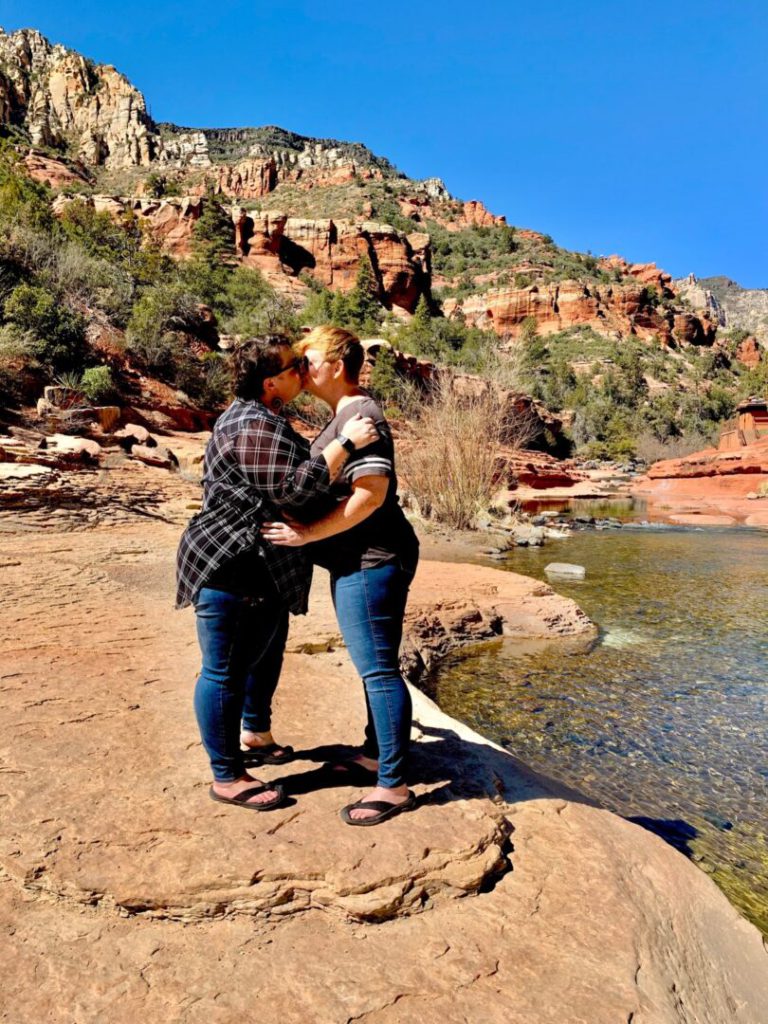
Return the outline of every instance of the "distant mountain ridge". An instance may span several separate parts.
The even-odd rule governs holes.
[[[142,219],[164,249],[179,259],[188,256],[195,224],[206,204],[199,199],[213,193],[233,220],[233,257],[263,272],[271,286],[299,305],[308,297],[307,275],[331,290],[350,290],[362,255],[370,259],[384,306],[413,313],[421,296],[449,317],[512,340],[519,335],[526,321],[534,321],[541,334],[588,329],[615,340],[631,335],[666,346],[711,345],[725,317],[720,306],[700,289],[679,294],[669,275],[653,264],[633,265],[616,256],[600,258],[559,248],[547,234],[512,227],[478,202],[454,200],[439,177],[416,182],[362,144],[308,137],[277,126],[193,128],[152,120],[143,94],[111,65],[96,63],[28,28],[7,34],[0,29],[0,130],[19,145],[28,174],[66,196],[74,193],[119,218],[129,210]]]
[[[760,339],[764,344],[768,344],[768,289],[747,289],[725,276],[716,276],[705,278],[697,278],[692,274],[686,278],[675,281],[674,284],[681,298],[688,299],[694,308],[707,308],[711,310],[720,325],[725,328],[746,331]]]
[[[401,176],[389,161],[372,153],[365,145],[330,139],[314,139],[274,126],[231,128],[188,128],[152,120],[143,94],[111,65],[97,63],[59,44],[52,44],[36,29],[24,29],[8,34],[0,28],[0,121],[34,146],[45,147],[92,167],[124,168],[163,165],[177,168],[200,167],[280,153],[291,154],[308,165],[331,167],[346,162],[376,169],[381,175]]]

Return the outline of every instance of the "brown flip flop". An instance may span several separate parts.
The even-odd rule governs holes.
[[[244,790],[232,797],[223,797],[216,793],[212,786],[209,790],[209,795],[212,800],[226,804],[230,804],[252,810],[259,811],[267,811],[281,806],[285,803],[286,797],[282,784],[261,784]],[[253,796],[267,790],[276,792],[277,796],[274,800],[262,803],[250,803],[246,802]]]

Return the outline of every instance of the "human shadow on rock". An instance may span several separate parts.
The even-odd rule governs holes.
[[[424,725],[415,720],[414,724],[426,741],[412,743],[408,784],[437,787],[419,796],[419,804],[445,804],[456,800],[489,799],[512,803],[528,800],[554,798],[597,805],[583,794],[557,781],[536,773],[512,755],[489,745],[462,738],[455,730]],[[324,767],[282,775],[280,779],[288,794],[295,795],[328,788],[361,788],[357,780],[353,783],[340,772]],[[303,760],[329,762],[339,762],[354,755],[359,749],[348,745],[329,744],[297,752],[297,758],[290,764],[297,765]]]
[[[699,833],[695,827],[683,819],[657,819],[641,816],[633,816],[625,819],[642,827],[658,836],[674,848],[689,858],[694,854],[689,842],[697,837]]]

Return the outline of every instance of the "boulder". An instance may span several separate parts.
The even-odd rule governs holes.
[[[755,336],[751,335],[741,341],[736,349],[735,358],[746,367],[750,369],[756,368],[760,363],[762,359],[762,350]]]
[[[68,408],[78,401],[82,400],[82,393],[76,389],[60,385],[49,385],[44,388],[43,397],[46,402],[57,408]]]
[[[133,423],[128,423],[122,428],[115,432],[113,436],[126,451],[130,451],[132,447],[138,444],[148,448],[153,448],[157,446],[157,442],[146,427]]]
[[[135,443],[131,449],[131,456],[148,465],[167,469],[171,469],[178,466],[178,460],[174,453],[169,449],[165,447],[155,445],[154,447]]]
[[[586,576],[586,569],[582,566],[569,563],[549,563],[545,568],[545,572],[548,576],[572,579],[584,579]]]
[[[102,452],[102,446],[94,440],[60,433],[56,433],[46,437],[46,450],[80,456],[90,459],[98,459]]]

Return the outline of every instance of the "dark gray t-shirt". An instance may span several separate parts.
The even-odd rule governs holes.
[[[307,546],[307,552],[312,561],[323,566],[337,576],[396,561],[408,572],[414,572],[418,559],[418,541],[398,502],[393,443],[389,426],[379,405],[367,396],[347,404],[329,423],[312,444],[311,455],[316,455],[341,434],[347,421],[357,414],[373,418],[379,431],[380,439],[365,448],[352,453],[332,487],[334,504],[352,494],[351,483],[364,476],[383,476],[389,479],[385,501],[372,515],[345,532]],[[317,519],[332,509],[332,504],[317,509]]]

